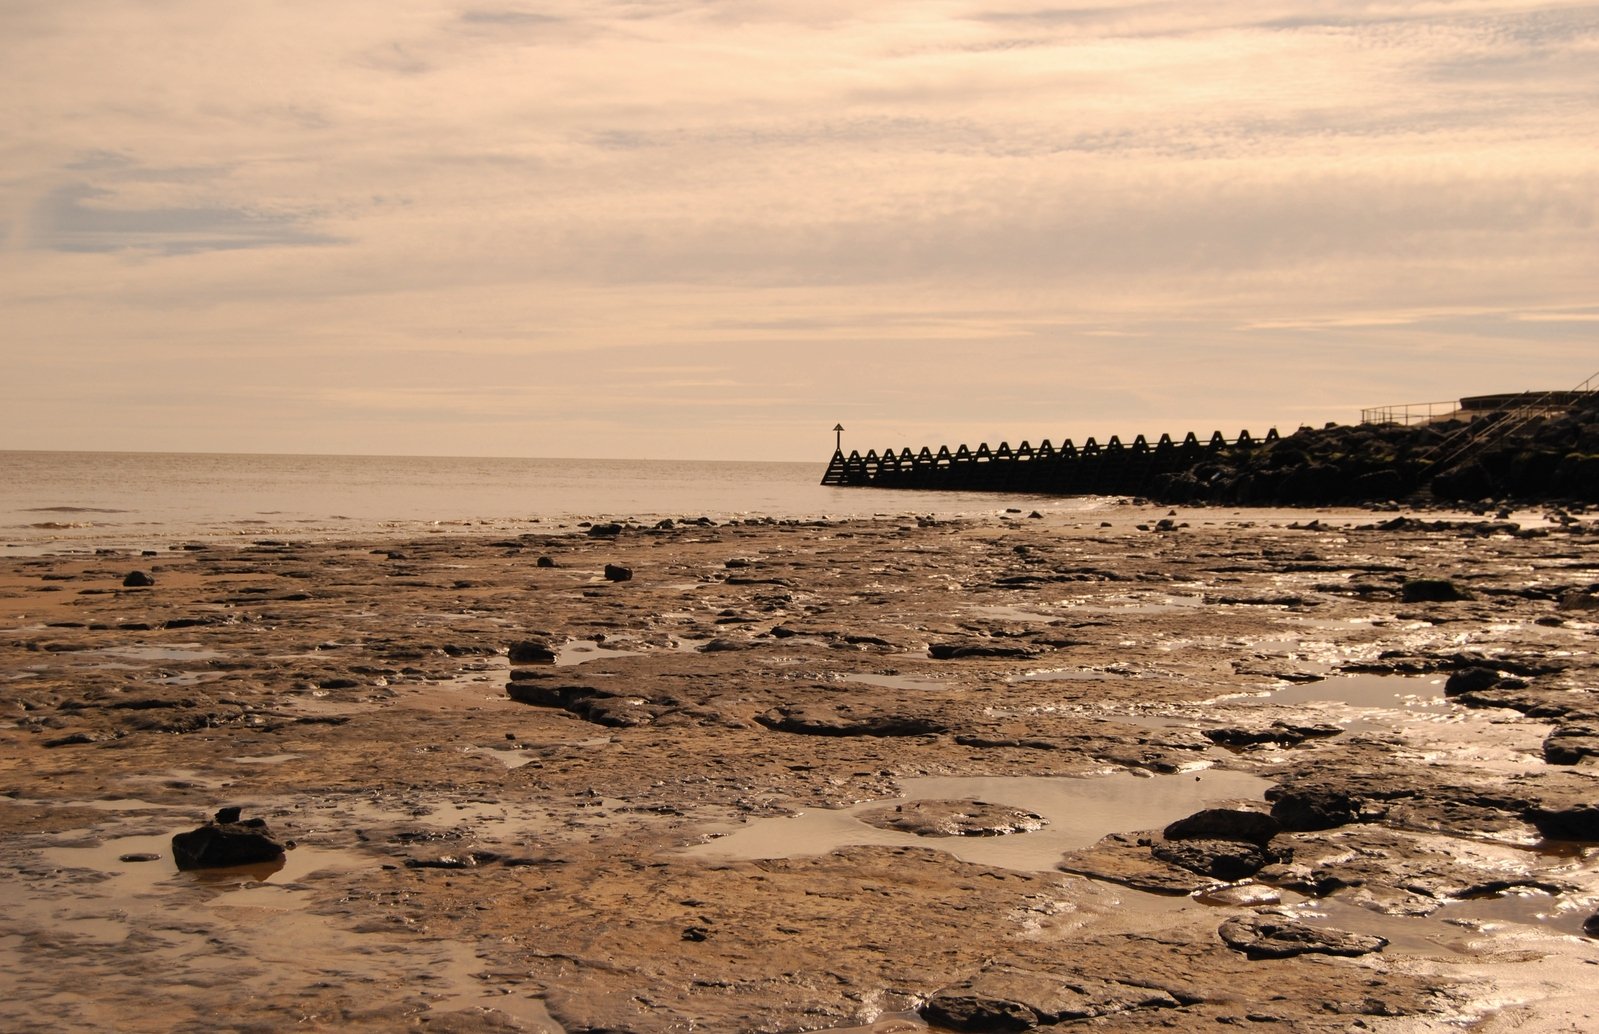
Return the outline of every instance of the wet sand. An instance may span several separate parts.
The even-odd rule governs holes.
[[[1581,928],[1599,906],[1599,860],[1587,838],[1599,782],[1585,747],[1594,728],[1599,526],[1516,514],[1525,531],[1466,522],[1378,529],[1392,514],[1127,508],[1101,514],[629,527],[614,537],[560,534],[371,541],[153,544],[151,553],[11,555],[0,561],[0,1028],[75,1030],[779,1031],[922,1028],[915,1011],[949,989],[1020,986],[1075,1003],[1047,1018],[1117,1031],[1233,1024],[1300,1031],[1584,1030],[1599,1022],[1590,985],[1599,947]],[[1348,822],[1278,834],[1273,864],[1242,880],[1211,879],[1150,856],[1165,824],[1201,808],[1232,803],[1267,812],[1270,788],[1355,802]],[[231,804],[294,843],[280,868],[179,873],[168,840]],[[1388,939],[1380,952],[1253,959],[1218,935],[1225,922],[1254,916]],[[1511,680],[1467,698],[1442,695],[1450,674],[1477,665]],[[1469,599],[1405,602],[1411,579],[1447,579]],[[549,645],[553,662],[512,664],[507,651],[529,640]],[[135,569],[155,584],[124,587]]]

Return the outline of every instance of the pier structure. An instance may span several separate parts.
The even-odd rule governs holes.
[[[1128,444],[1113,434],[1104,444],[1091,437],[1078,446],[1068,438],[1058,446],[1045,439],[1036,447],[1025,441],[1014,448],[1004,441],[995,449],[982,442],[974,451],[967,446],[890,450],[843,453],[840,439],[821,483],[825,486],[895,488],[940,491],[977,491],[1064,495],[1136,495],[1144,492],[1158,475],[1186,472],[1208,461],[1279,440],[1274,427],[1257,439],[1244,430],[1230,440],[1218,430],[1205,440],[1190,432],[1179,441],[1164,433],[1152,444],[1141,434]]]

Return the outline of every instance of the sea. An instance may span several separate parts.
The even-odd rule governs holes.
[[[821,487],[825,463],[775,462],[32,451],[0,451],[0,539],[7,554],[154,548],[176,542],[239,539],[392,539],[425,534],[544,533],[579,529],[584,522],[770,518],[808,520],[918,514],[945,518],[1023,510],[1093,509],[1109,502],[1099,499]]]

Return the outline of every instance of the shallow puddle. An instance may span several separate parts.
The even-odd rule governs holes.
[[[1013,605],[981,605],[970,608],[970,612],[976,615],[994,620],[1024,623],[1046,623],[1059,620],[1060,615]]]
[[[357,850],[299,844],[277,864],[191,872],[178,871],[171,857],[171,831],[151,832],[149,819],[61,835],[35,849],[42,866],[8,888],[0,930],[0,964],[10,976],[3,1015],[22,1029],[121,1029],[115,1017],[105,1015],[97,1002],[103,992],[151,1017],[164,1016],[172,1026],[203,1023],[208,990],[258,1002],[266,1022],[277,1008],[292,1012],[313,987],[365,986],[394,998],[419,998],[432,1013],[496,1009],[538,1034],[560,1034],[543,1005],[539,987],[489,973],[469,943],[418,936],[417,930],[351,930],[317,893],[319,884],[345,873],[377,869],[383,857]],[[127,836],[107,834],[137,828]]]
[[[556,649],[556,658],[553,664],[558,667],[572,666],[609,658],[640,656],[642,651],[617,649],[587,640],[574,640],[563,644]]]
[[[160,646],[114,646],[101,648],[93,652],[146,661],[208,660],[224,656],[221,651],[204,647],[197,643]]]
[[[1100,680],[1127,677],[1130,673],[1109,671],[1104,669],[1088,668],[1054,668],[1036,670],[1007,678],[1006,683],[1013,684],[1040,681],[1059,681]]]
[[[1340,725],[1348,732],[1395,732],[1401,722],[1418,721],[1434,723],[1459,720],[1459,711],[1443,697],[1443,679],[1436,676],[1411,676],[1380,674],[1338,675],[1284,686],[1256,696],[1232,697],[1213,702],[1245,708],[1266,707],[1299,707],[1316,720]]]
[[[96,891],[109,891],[112,895],[152,893],[164,885],[195,885],[223,889],[269,883],[282,885],[298,881],[312,873],[327,870],[348,871],[372,867],[376,862],[372,857],[352,851],[302,846],[286,851],[280,863],[185,872],[178,870],[172,859],[171,833],[115,837],[91,846],[47,847],[40,852],[45,859],[65,869],[87,870],[107,877],[95,883]]]
[[[1444,679],[1434,676],[1411,676],[1367,674],[1333,676],[1319,681],[1299,683],[1274,691],[1267,697],[1237,702],[1294,705],[1329,703],[1362,709],[1382,709],[1426,713],[1445,713],[1451,708],[1443,696]]]
[[[1094,714],[1090,716],[1100,721],[1154,730],[1166,730],[1176,728],[1196,729],[1208,724],[1192,718],[1150,714]]]
[[[1158,828],[1203,808],[1231,800],[1258,800],[1271,782],[1250,774],[1207,769],[1174,775],[1146,776],[1123,772],[1089,777],[934,777],[904,780],[905,797],[868,802],[843,810],[816,809],[797,816],[757,820],[728,834],[688,849],[688,855],[706,859],[748,859],[814,856],[852,845],[919,846],[943,850],[966,862],[1025,871],[1052,871],[1064,852],[1090,846],[1108,833]],[[914,800],[970,800],[1013,806],[1038,814],[1049,823],[1042,830],[998,836],[920,836],[869,826],[857,817],[861,812]]]
[[[843,673],[837,677],[843,681],[896,689],[919,691],[943,691],[951,688],[949,683],[934,679],[922,679],[909,676],[880,674]]]
[[[537,759],[537,755],[533,753],[517,747],[506,748],[484,747],[467,747],[464,751],[490,757],[501,763],[508,770],[516,770]]]
[[[1126,596],[1105,598],[1096,602],[1079,604],[1073,609],[1089,613],[1132,614],[1164,614],[1195,610],[1205,605],[1203,594],[1186,595],[1172,594],[1162,594],[1153,596],[1141,597]]]

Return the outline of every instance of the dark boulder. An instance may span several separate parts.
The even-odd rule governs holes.
[[[1401,601],[1407,603],[1428,602],[1452,602],[1470,599],[1472,595],[1446,579],[1413,579],[1405,582],[1401,591]]]
[[[1007,645],[986,643],[937,643],[929,645],[929,655],[935,659],[1000,658],[1029,658],[1037,655],[1038,651],[1024,646]]]
[[[1162,831],[1166,840],[1217,839],[1241,841],[1264,847],[1284,828],[1275,817],[1264,813],[1239,809],[1214,808],[1202,810],[1170,824]]]
[[[155,584],[154,578],[141,570],[130,571],[121,581],[124,587],[149,587]]]
[[[755,644],[747,641],[718,637],[704,643],[696,648],[696,652],[703,653],[712,653],[735,652],[753,649]]]
[[[605,579],[614,582],[630,581],[633,577],[633,570],[627,567],[608,563],[604,566],[603,573]]]
[[[1354,481],[1351,495],[1353,499],[1366,500],[1393,499],[1408,494],[1410,486],[1399,472],[1391,469],[1385,469],[1360,475]]]
[[[1599,725],[1592,724],[1559,726],[1544,739],[1541,750],[1547,763],[1557,765],[1575,765],[1587,758],[1599,757]]]
[[[1362,821],[1366,817],[1363,799],[1346,790],[1328,786],[1278,786],[1267,791],[1266,796],[1272,803],[1271,816],[1279,821],[1285,831],[1296,832],[1324,830]]]
[[[1501,677],[1499,671],[1479,666],[1473,666],[1456,671],[1449,676],[1444,687],[1444,696],[1453,697],[1463,694],[1478,692],[1492,688],[1500,683]]]
[[[172,845],[174,859],[180,871],[220,868],[267,863],[281,860],[286,846],[275,838],[262,819],[240,820],[240,808],[232,807],[219,810],[214,819],[191,831],[174,835]]]
[[[510,645],[508,652],[510,661],[514,664],[534,664],[553,663],[557,657],[556,651],[546,642],[539,640],[525,640]]]
[[[1599,611],[1599,594],[1580,590],[1571,590],[1562,594],[1557,605],[1557,609],[1565,611]]]
[[[1547,839],[1578,841],[1599,841],[1599,804],[1574,804],[1563,807],[1536,806],[1529,809],[1524,817]]]
[[[1220,727],[1201,730],[1205,738],[1220,746],[1240,748],[1269,744],[1287,747],[1296,746],[1310,739],[1325,738],[1340,735],[1344,731],[1342,727],[1329,724],[1304,725],[1275,721],[1270,726],[1250,728],[1240,727]]]

